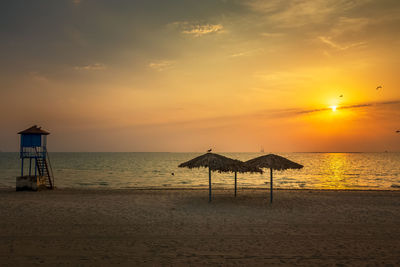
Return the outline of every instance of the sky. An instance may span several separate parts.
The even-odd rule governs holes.
[[[262,148],[267,152],[301,152],[400,151],[400,99],[400,1],[396,0],[201,0],[147,0],[139,1],[117,0],[42,0],[3,0],[0,4],[0,151],[19,151],[18,132],[36,124],[49,131],[48,151],[135,151],[204,152],[210,148],[217,152],[245,152],[258,151]]]

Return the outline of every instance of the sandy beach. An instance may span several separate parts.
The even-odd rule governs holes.
[[[336,266],[385,265],[400,265],[400,191],[329,191],[307,190],[276,190],[273,204],[269,205],[268,190],[239,190],[237,199],[233,197],[233,191],[218,190],[214,192],[213,203],[207,203],[207,190],[83,190],[61,189],[38,192],[16,192],[10,189],[1,189],[0,194],[0,266],[19,266],[36,265],[59,266],[154,265],[242,265],[253,266],[269,264],[274,265]]]

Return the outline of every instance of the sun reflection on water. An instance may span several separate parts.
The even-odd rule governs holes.
[[[340,153],[328,153],[330,154],[326,154],[327,165],[328,167],[326,175],[323,179],[325,180],[325,186],[330,189],[342,189],[346,188],[345,184],[346,184],[345,170],[346,168],[347,158],[346,154]]]

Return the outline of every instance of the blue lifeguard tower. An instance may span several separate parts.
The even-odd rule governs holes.
[[[36,191],[43,188],[54,189],[54,178],[47,150],[47,137],[50,133],[41,129],[42,128],[35,125],[25,130],[20,132],[19,131],[20,137],[21,176],[16,179],[16,190],[32,190]],[[29,160],[29,168],[24,166],[25,160]]]

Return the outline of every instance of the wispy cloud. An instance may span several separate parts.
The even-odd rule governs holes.
[[[36,71],[32,71],[28,73],[28,76],[33,80],[37,82],[48,82],[49,80],[46,76]]]
[[[245,52],[241,52],[235,53],[230,55],[229,57],[233,58],[245,56],[251,54],[251,51],[247,51]]]
[[[312,1],[308,0],[290,0],[286,1],[274,0],[267,1],[261,0],[249,0],[242,3],[255,12],[266,15],[266,19],[268,22],[276,24],[277,26],[285,28],[290,27],[297,27],[320,22],[331,19],[330,17],[336,15],[337,13],[352,9],[367,3],[370,0],[356,0],[352,1],[344,0],[316,0]]]
[[[346,50],[350,48],[362,46],[366,44],[366,42],[359,42],[353,43],[346,45],[340,44],[337,42],[332,41],[332,38],[330,37],[321,36],[317,38],[323,43],[326,44],[331,47],[340,50]]]
[[[75,66],[74,68],[75,70],[84,71],[93,71],[104,70],[108,67],[105,64],[101,63],[93,63],[95,64],[91,64],[79,66]]]
[[[174,61],[168,60],[160,60],[158,61],[154,61],[149,63],[148,66],[153,69],[159,71],[163,71],[171,68],[175,63]]]
[[[171,24],[179,28],[182,34],[191,35],[195,37],[199,37],[205,35],[215,33],[219,33],[223,32],[223,25],[219,24],[207,24],[193,23],[185,21],[181,21],[183,22],[175,22]]]
[[[338,110],[354,109],[358,109],[372,107],[387,106],[392,105],[396,105],[400,104],[400,100],[393,100],[393,101],[373,102],[369,103],[365,103],[350,105],[346,105],[337,107]],[[318,109],[297,109],[283,110],[282,114],[293,115],[297,115],[313,113],[325,111],[331,111],[331,108],[322,108]]]
[[[178,120],[166,123],[164,122],[137,124],[135,125],[140,127],[151,126],[166,126],[170,127],[178,125],[190,125],[197,128],[211,128],[209,127],[222,128],[231,125],[235,125],[256,119],[265,121],[266,120],[273,120],[275,119],[280,120],[286,118],[291,118],[314,113],[332,111],[332,108],[309,109],[292,108],[286,109],[272,109],[260,110],[252,113],[220,116],[215,116],[186,120]],[[336,109],[358,109],[375,107],[385,109],[382,107],[387,107],[396,105],[400,105],[400,100],[395,100],[393,101],[379,102],[358,104],[339,107]]]
[[[318,40],[332,48],[339,50],[346,50],[350,48],[362,46],[366,45],[366,41],[353,41],[359,33],[366,29],[366,27],[372,23],[374,23],[373,19],[360,17],[358,18],[340,17],[337,21],[329,30],[326,35],[318,37]],[[352,36],[353,42],[348,41],[344,43],[336,40],[348,40],[350,35]]]
[[[258,53],[263,51],[263,49],[254,49],[246,51],[245,51],[234,53],[228,56],[231,58],[234,58],[246,56],[250,56]]]
[[[376,23],[376,20],[369,18],[359,17],[355,18],[345,17],[340,17],[331,30],[331,34],[335,36],[339,36],[343,34],[350,34],[357,33],[366,29],[367,26],[373,23]]]

